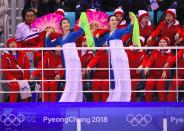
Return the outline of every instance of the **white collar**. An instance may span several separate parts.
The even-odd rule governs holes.
[[[126,20],[124,20],[118,25],[125,25],[126,24]]]

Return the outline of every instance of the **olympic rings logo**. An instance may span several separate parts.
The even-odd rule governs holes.
[[[17,116],[13,114],[5,115],[7,114],[2,114],[0,117],[0,122],[3,122],[5,126],[12,126],[10,125],[18,126],[25,120],[25,116],[22,114],[17,115]]]
[[[126,118],[127,122],[128,122],[133,126],[139,126],[137,125],[143,126],[143,127],[148,125],[152,120],[151,114],[150,116],[149,114],[143,115],[140,114],[136,115],[129,114],[129,116],[128,114]]]

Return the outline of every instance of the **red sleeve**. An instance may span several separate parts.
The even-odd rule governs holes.
[[[9,66],[8,65],[10,64],[5,53],[4,55],[3,53],[2,58],[2,69],[9,69]],[[6,79],[8,80],[12,80],[16,78],[9,72],[11,71],[3,71],[4,74]]]
[[[44,47],[45,33],[43,30],[39,35],[37,46],[38,47]]]
[[[155,59],[156,51],[153,50],[145,65],[145,67],[151,67]]]
[[[62,79],[63,75],[64,77],[64,69],[63,71],[62,69],[58,71],[58,73]]]
[[[64,75],[63,65],[61,60],[58,60],[58,64],[56,64],[60,66],[57,68],[61,68],[62,69],[58,70],[58,75],[59,73],[60,77],[63,77]]]
[[[154,28],[153,25],[149,25],[151,26],[148,28],[150,28],[150,32],[149,35],[150,35],[154,32]]]
[[[100,53],[96,52],[95,56],[92,58],[87,67],[93,68],[98,64],[99,60],[99,55],[98,54]]]
[[[169,65],[172,66],[176,63],[176,56],[173,56],[172,58],[168,60]],[[184,52],[184,50],[179,50],[178,54],[177,55],[177,60],[182,59]]]
[[[131,37],[132,39],[132,34],[125,34],[122,38],[123,43],[126,47],[127,43],[128,45],[127,40],[130,44],[132,42]]]
[[[175,29],[177,34],[179,31],[180,33],[181,29],[179,23],[178,26],[177,24],[175,28],[177,29]]]
[[[80,27],[78,26],[79,22],[79,20],[76,20],[74,27],[74,32],[78,31]]]
[[[171,60],[170,59],[174,57],[174,56],[171,52],[167,60],[167,62]],[[169,71],[171,70],[166,69],[167,74],[169,74]],[[170,69],[172,66],[169,66]]]
[[[144,54],[141,65],[143,65],[145,68],[146,63],[148,59],[148,57],[145,51]]]
[[[24,65],[24,69],[30,69],[30,63],[28,58],[26,54],[24,52],[22,53],[23,55]],[[24,81],[26,78],[28,80],[30,77],[30,70],[25,70],[24,73],[23,77]]]
[[[43,62],[43,66],[46,65],[46,64],[48,57],[49,53],[47,51],[44,55]],[[41,71],[41,70],[34,70],[34,72],[32,74],[33,77],[39,76],[37,75],[42,72]],[[41,60],[38,67],[36,68],[38,69],[42,69],[42,60]],[[43,68],[44,68],[45,67],[43,67]]]
[[[106,29],[99,29],[101,30],[96,30],[93,34],[95,37],[98,33],[100,37],[101,36],[105,34],[108,30]]]
[[[182,34],[182,28],[179,28],[176,33],[180,34],[181,36]]]
[[[34,77],[38,76],[38,74],[42,71],[38,70],[34,70],[32,73],[33,78]],[[39,67],[38,65],[37,69],[41,69],[42,65],[42,62],[40,62]]]
[[[168,60],[169,66],[173,66],[176,62],[176,56],[174,56]]]
[[[161,32],[164,25],[164,21],[162,21],[158,26],[155,31],[152,32],[150,36],[153,38],[156,38]]]
[[[181,34],[183,39],[184,39],[184,24],[181,30]]]

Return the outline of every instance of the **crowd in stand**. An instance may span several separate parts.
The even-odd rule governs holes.
[[[41,51],[33,51],[34,67],[30,67],[29,59],[24,51],[4,51],[2,55],[2,69],[18,69],[15,71],[3,71],[4,79],[14,81],[6,83],[11,91],[20,91],[20,84],[19,80],[49,80],[39,83],[41,87],[39,90],[44,91],[56,91],[54,92],[43,92],[39,100],[44,102],[47,101],[56,102],[61,95],[58,91],[62,91],[68,89],[74,92],[64,92],[59,102],[79,102],[84,101],[103,102],[108,101],[111,94],[107,92],[113,90],[113,82],[117,82],[110,73],[113,67],[111,58],[113,53],[112,50],[88,50],[68,51],[64,50],[65,46],[78,47],[86,47],[86,39],[83,30],[76,24],[71,32],[69,19],[65,18],[60,23],[63,34],[56,33],[53,28],[49,27],[43,31],[39,32],[29,27],[35,21],[36,17],[40,17],[52,12],[65,16],[65,11],[76,11],[76,23],[82,11],[90,12],[101,11],[113,11],[113,16],[109,16],[109,26],[112,27],[117,23],[117,27],[112,32],[106,29],[99,29],[94,25],[90,25],[91,31],[95,40],[96,47],[110,47],[110,40],[119,39],[122,41],[122,46],[130,48],[125,50],[129,63],[131,83],[131,89],[132,91],[130,101],[145,101],[149,102],[154,101],[171,102],[184,100],[184,92],[177,93],[178,90],[184,90],[184,62],[184,49],[172,50],[165,48],[151,49],[147,50],[131,48],[131,47],[137,47],[137,43],[132,42],[132,36],[130,20],[127,13],[132,10],[137,16],[139,23],[141,47],[184,47],[184,28],[183,24],[184,18],[183,12],[184,4],[182,0],[153,0],[114,0],[106,2],[106,0],[76,0],[72,1],[68,0],[27,0],[22,13],[23,22],[18,24],[15,37],[10,37],[6,42],[6,47],[10,48],[25,47],[29,48],[44,47],[56,47],[63,50],[44,51],[43,56]],[[151,9],[156,15],[159,10],[163,11],[163,16],[159,23],[154,21],[153,25],[148,14]],[[20,98],[18,93],[10,93],[8,102],[25,101],[31,101],[30,96],[26,98]],[[81,90],[94,91],[100,91],[91,93],[74,93]],[[68,65],[72,68],[81,68],[81,70],[72,70],[68,69]],[[78,84],[82,84],[78,90],[72,89]],[[145,90],[141,93],[136,93],[137,90]],[[36,68],[33,72],[28,71],[31,68]],[[73,80],[81,81],[81,83],[75,83]],[[128,75],[121,72],[117,75]],[[58,80],[66,80],[66,82],[58,82]],[[81,73],[82,78],[76,76]],[[127,30],[126,34],[121,32]],[[47,67],[48,70],[41,71]],[[34,86],[31,90],[36,90]],[[121,61],[118,56],[118,61]],[[30,85],[34,82],[29,82]]]

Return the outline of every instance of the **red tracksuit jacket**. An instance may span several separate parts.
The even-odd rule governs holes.
[[[43,63],[43,68],[58,68],[58,66],[62,66],[61,56],[59,56],[52,52],[47,52],[44,54]],[[50,80],[54,79],[54,77],[58,74],[62,77],[64,75],[64,71],[62,70],[46,70],[42,73],[44,73],[44,78],[46,79],[50,79]],[[36,76],[39,74],[40,78],[42,76],[41,72],[43,71],[39,70],[35,70],[32,75],[35,77]],[[42,61],[40,61],[40,63],[38,67],[38,69],[42,69]]]
[[[93,57],[93,52],[89,50],[87,50],[84,55],[80,54],[82,55],[80,56],[82,68],[86,68],[88,64]]]
[[[184,49],[180,49],[182,50],[179,50],[177,56],[176,56],[172,57],[168,62],[171,66],[175,64],[173,63],[176,63],[176,59],[177,61],[177,68],[184,68]],[[179,76],[183,76],[184,78],[184,69],[180,69],[179,71],[178,69],[178,74]],[[177,57],[177,59],[175,58]]]
[[[5,71],[3,71],[4,75],[6,80],[14,80],[12,79],[22,80],[29,79],[30,75],[30,71],[28,70],[21,70],[22,69],[30,69],[30,63],[27,56],[26,55],[23,51],[17,51],[16,55],[17,57],[16,59],[15,57],[10,51],[8,52],[4,52],[2,56],[2,69],[19,69],[19,70]]]
[[[153,25],[151,24],[147,26],[143,27],[139,24],[140,33],[140,37],[141,36],[145,38],[145,42],[140,46],[145,46],[148,38],[149,38],[150,34],[154,31]]]
[[[130,69],[131,68],[137,68],[141,65],[145,66],[146,62],[148,58],[148,57],[145,51],[138,51],[128,50],[126,51],[128,56],[129,62]],[[131,75],[131,77],[139,76],[141,75],[136,73],[136,69],[131,69],[130,73]]]
[[[182,27],[178,32],[180,36],[181,39],[182,37],[182,41],[178,43],[177,42],[177,46],[184,46],[184,24]]]
[[[172,56],[173,58],[173,54],[170,52],[162,53],[161,51],[157,50],[153,50],[148,60],[145,65],[145,67],[158,68],[162,68],[165,64]],[[157,70],[151,70],[150,68],[149,75],[149,76],[156,77],[157,79],[161,79],[160,78],[164,70],[163,69]]]
[[[88,67],[92,68],[96,67],[97,68],[109,68],[109,64],[108,55],[107,51],[101,50],[97,50],[96,54],[95,55],[92,59],[88,65]],[[101,79],[105,79],[109,78],[109,71],[107,70],[103,70],[104,69],[100,70],[95,70],[95,72],[93,72],[92,77],[93,78]]]
[[[179,30],[180,28],[179,23],[180,22],[176,21],[170,26],[168,26],[168,25],[165,21],[165,20],[161,22],[160,23],[156,29],[150,36],[153,38],[159,37],[159,38],[163,36],[167,36],[170,40],[171,45],[169,46],[174,46],[175,41],[174,38],[175,40],[175,35]]]
[[[120,29],[128,27],[127,26],[126,20],[124,20],[119,24],[118,24],[117,28]]]

